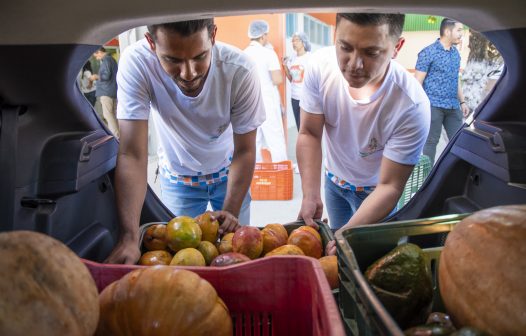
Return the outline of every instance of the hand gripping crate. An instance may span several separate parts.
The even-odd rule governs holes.
[[[252,200],[291,200],[293,196],[293,170],[292,161],[288,160],[287,161],[267,163],[261,162],[256,163],[250,189]]]
[[[437,282],[437,276],[439,257],[447,235],[461,219],[465,218],[468,214],[448,215],[430,218],[361,226],[336,233],[337,252],[340,282],[339,306],[347,335],[387,335],[404,336],[403,332],[379,300],[366,280],[364,274],[367,267],[402,243],[409,242],[420,246],[423,250],[428,264],[432,272],[433,282],[433,311],[444,311]]]
[[[211,283],[227,306],[233,319],[234,335],[317,335],[321,336],[332,335],[345,335],[338,309],[320,264],[315,259],[301,256],[275,256],[224,267],[191,267],[169,266],[165,267],[177,267],[194,272]],[[84,260],[100,292],[112,282],[119,279],[132,270],[146,266],[101,264]]]

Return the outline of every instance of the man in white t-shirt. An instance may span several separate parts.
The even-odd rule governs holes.
[[[414,166],[418,161],[429,130],[430,120],[430,106],[428,98],[420,85],[410,73],[393,60],[404,43],[401,34],[404,22],[404,15],[394,14],[352,14],[337,14],[335,37],[335,46],[322,49],[312,55],[306,72],[301,100],[301,124],[297,144],[297,155],[302,181],[303,199],[299,217],[304,219],[308,225],[316,226],[312,219],[321,217],[323,209],[320,193],[321,160],[322,156],[321,144],[323,133],[326,147],[325,174],[325,200],[332,229],[345,229],[353,226],[379,222],[393,211]],[[327,253],[335,254],[334,241],[327,246]]]
[[[266,121],[259,127],[256,142],[256,148],[257,152],[256,161],[262,162],[261,149],[268,149],[271,154],[273,162],[277,162],[287,160],[286,146],[282,119],[280,95],[279,94],[278,87],[283,81],[279,59],[272,47],[268,48],[268,38],[269,26],[267,22],[263,20],[255,20],[249,25],[248,36],[251,40],[250,44],[244,51],[256,64],[261,85],[261,91],[266,113]]]
[[[242,51],[231,46],[215,41],[217,29],[212,19],[205,19],[148,26],[146,38],[128,47],[121,56],[118,78],[118,115],[121,134],[115,178],[116,198],[121,229],[119,241],[107,261],[113,263],[135,263],[141,255],[138,246],[139,221],[147,185],[148,120],[150,113],[156,129],[159,145],[158,149],[162,199],[165,205],[176,215],[196,216],[205,211],[209,202],[214,210],[213,214],[221,223],[220,232],[232,232],[240,225],[249,224],[249,213],[250,196],[248,192],[255,164],[255,142],[257,129],[266,118],[255,66]]]

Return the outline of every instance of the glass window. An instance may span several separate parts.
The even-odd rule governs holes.
[[[287,14],[286,15],[286,35],[287,37],[291,37],[296,30],[297,32],[297,14],[293,13],[289,13]]]

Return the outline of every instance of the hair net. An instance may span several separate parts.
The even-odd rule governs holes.
[[[311,45],[307,35],[303,32],[297,32],[293,34],[292,37],[296,36],[297,37],[302,41],[303,45],[304,45],[305,51],[310,52],[311,50]]]
[[[248,33],[248,37],[252,39],[255,39],[260,37],[269,32],[269,26],[267,22],[263,20],[256,20],[252,22],[251,22],[249,26]]]

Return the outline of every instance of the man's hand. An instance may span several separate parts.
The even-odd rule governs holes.
[[[118,264],[136,264],[139,259],[141,255],[138,245],[139,242],[137,242],[130,240],[125,241],[121,241],[117,244],[108,258],[103,263]]]
[[[235,232],[240,226],[237,218],[229,212],[224,210],[220,210],[222,211],[215,211],[211,213],[211,220],[217,220],[221,223],[218,231],[220,235],[231,232]]]
[[[321,200],[315,201],[303,199],[299,215],[298,214],[298,219],[303,219],[306,225],[310,226],[318,230],[318,226],[313,219],[321,219],[323,211],[323,204]]]
[[[467,118],[469,116],[470,112],[471,112],[469,107],[468,107],[466,103],[464,103],[460,105],[464,118]]]
[[[99,76],[96,74],[94,74],[89,77],[90,81],[94,81],[99,80]]]
[[[326,256],[336,255],[336,247],[335,240],[332,240],[328,242],[326,246],[325,251]]]

